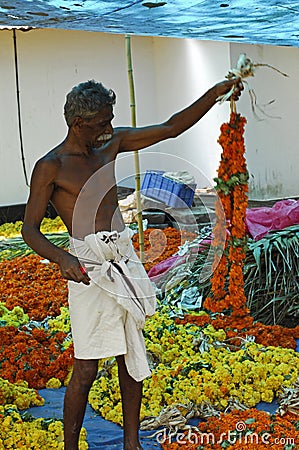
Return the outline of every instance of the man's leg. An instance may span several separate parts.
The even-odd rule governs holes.
[[[117,357],[119,380],[122,399],[124,430],[124,450],[142,450],[138,435],[139,427],[139,419],[142,394],[142,382],[137,382],[128,374],[123,355]]]
[[[75,359],[74,364],[73,373],[69,384],[67,388],[64,400],[64,440],[65,450],[78,450],[78,444],[79,436],[83,421],[88,398],[88,394],[94,380],[95,380],[98,370],[98,360],[81,360]]]

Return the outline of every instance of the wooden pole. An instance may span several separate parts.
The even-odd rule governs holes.
[[[137,214],[137,218],[139,237],[139,244],[140,258],[143,263],[144,261],[144,237],[142,215],[141,201],[140,188],[140,169],[139,154],[138,150],[134,151],[135,175],[135,186],[136,194]],[[136,113],[135,94],[133,74],[132,60],[131,51],[131,40],[129,35],[126,35],[125,39],[126,41],[126,49],[127,63],[130,97],[131,119],[132,126],[136,128]]]

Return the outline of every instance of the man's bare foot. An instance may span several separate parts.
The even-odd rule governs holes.
[[[136,445],[138,446],[133,445],[129,443],[124,444],[124,446],[123,450],[143,450],[143,448],[140,443],[140,442]]]
[[[138,447],[130,447],[132,446],[128,447],[124,447],[124,449],[122,450],[143,450],[143,447],[140,445],[136,446]]]
[[[143,447],[140,445],[136,446],[138,447],[129,446],[131,447],[127,446],[122,449],[124,450],[143,450]]]

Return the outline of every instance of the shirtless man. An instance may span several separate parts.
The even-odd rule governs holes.
[[[22,233],[25,242],[38,254],[58,264],[64,278],[91,287],[91,280],[82,267],[77,257],[51,243],[40,231],[40,225],[49,202],[53,205],[67,227],[70,236],[81,240],[90,233],[116,230],[120,232],[125,228],[118,206],[117,192],[115,183],[114,164],[118,153],[143,149],[166,139],[175,138],[198,122],[217,102],[218,97],[228,92],[234,86],[233,99],[237,101],[244,87],[239,80],[223,81],[215,85],[191,105],[179,112],[163,123],[139,128],[124,127],[112,128],[114,97],[114,92],[103,87],[101,83],[92,80],[76,85],[67,96],[64,113],[68,128],[67,136],[60,144],[36,162],[32,175],[30,193],[26,209]],[[78,450],[78,439],[84,416],[90,388],[97,374],[98,359],[80,359],[75,357],[73,374],[65,395],[64,406],[64,428],[65,450]],[[124,428],[124,450],[142,450],[139,440],[139,416],[142,393],[142,382],[135,381],[128,373],[123,355],[117,355],[117,359],[123,408]],[[77,201],[83,194],[83,201]]]

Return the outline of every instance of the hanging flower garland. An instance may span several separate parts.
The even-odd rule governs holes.
[[[247,120],[236,112],[236,105],[232,97],[235,87],[234,85],[231,90],[217,99],[221,103],[230,99],[231,108],[230,121],[221,125],[221,133],[218,141],[223,150],[217,178],[215,178],[218,197],[215,205],[216,223],[214,230],[214,241],[212,245],[215,251],[212,282],[212,296],[205,301],[204,307],[212,312],[228,312],[239,317],[246,316],[249,311],[246,307],[246,297],[244,293],[243,266],[247,246],[245,229],[245,219],[248,202],[248,172],[246,167],[244,137],[244,128]],[[257,107],[264,115],[268,116],[256,103],[256,96],[246,80],[249,76],[254,76],[256,67],[268,67],[286,77],[289,76],[269,64],[255,63],[243,53],[239,57],[236,67],[228,72],[226,78],[241,80],[248,85],[253,113],[258,117],[254,111]]]
[[[248,173],[245,159],[244,130],[246,119],[232,110],[229,122],[221,125],[221,133],[218,141],[223,150],[217,178],[215,179],[218,196],[215,207],[216,211],[216,224],[214,228],[214,239],[212,245],[215,251],[215,256],[213,264],[212,291],[212,297],[206,299],[204,307],[213,312],[220,312],[229,310],[230,312],[241,316],[248,313],[246,306],[246,297],[244,291],[243,266],[246,254],[246,236],[245,219],[248,202]]]

